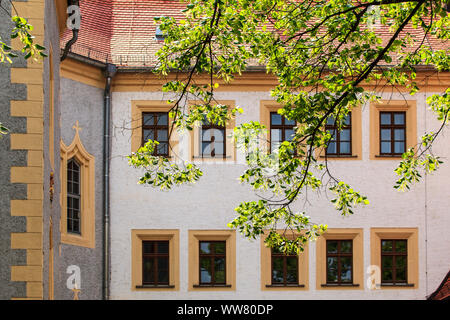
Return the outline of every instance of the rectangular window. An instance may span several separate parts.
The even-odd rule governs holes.
[[[226,241],[199,241],[199,280],[200,285],[226,285]]]
[[[349,284],[353,283],[353,245],[352,240],[326,240],[326,256],[327,260],[326,277],[326,284]]]
[[[392,155],[398,156],[402,154],[406,151],[406,112],[380,112],[380,155]]]
[[[154,285],[156,286],[161,285],[169,285],[169,241],[142,241],[142,285]]]
[[[201,155],[203,159],[203,157],[220,158],[226,158],[226,138],[225,127],[210,123],[205,119],[202,124],[201,135],[201,144],[200,142],[201,150]]]
[[[273,248],[271,252],[272,270],[272,285],[282,285],[286,286],[291,285],[298,285],[298,256],[293,254],[287,255]]]
[[[278,149],[283,141],[292,141],[294,134],[294,128],[296,125],[296,121],[286,119],[285,117],[281,115],[276,112],[270,112],[270,147],[271,153]]]
[[[72,158],[68,161],[67,166],[67,232],[76,234],[81,235],[81,181],[80,166],[75,159]]]
[[[326,155],[337,155],[335,156],[344,155],[352,155],[352,148],[351,119],[351,114],[347,114],[339,131],[336,125],[334,117],[328,117],[326,125],[326,129],[332,136],[328,144],[326,151]]]
[[[154,154],[156,156],[169,157],[169,139],[168,112],[143,112],[142,115],[142,146],[149,140],[154,140],[159,142],[159,144],[156,148]]]
[[[407,240],[386,240],[382,239],[381,242],[381,271],[382,277],[381,282],[384,283],[396,284],[397,283],[407,283]]]

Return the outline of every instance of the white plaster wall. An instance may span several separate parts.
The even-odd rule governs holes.
[[[316,223],[327,223],[330,228],[364,228],[364,269],[370,265],[370,227],[419,227],[419,288],[399,290],[348,290],[338,291],[316,290],[316,258],[315,243],[310,243],[309,262],[309,291],[260,291],[260,242],[248,240],[237,234],[236,271],[236,292],[188,292],[188,229],[227,229],[226,224],[235,217],[234,208],[242,201],[256,199],[255,195],[247,185],[239,185],[237,179],[246,167],[241,164],[203,164],[204,175],[196,185],[177,187],[167,193],[137,184],[139,172],[128,165],[125,157],[130,153],[131,130],[123,130],[124,125],[129,127],[131,111],[131,100],[161,100],[169,97],[157,92],[114,92],[113,97],[113,127],[111,173],[111,253],[112,257],[111,294],[112,299],[336,299],[423,299],[435,290],[450,268],[450,217],[449,213],[450,197],[450,167],[448,161],[450,153],[448,132],[444,132],[436,142],[434,151],[446,160],[437,174],[426,178],[406,193],[401,193],[393,189],[397,160],[369,160],[369,107],[363,107],[362,122],[363,160],[330,161],[329,165],[335,176],[343,179],[369,198],[370,205],[356,210],[352,217],[341,217],[328,200],[326,194],[318,195],[310,193],[308,197],[310,205],[298,200],[297,206],[299,210],[306,210]],[[131,291],[131,229],[180,229],[180,291],[139,291]],[[244,109],[244,114],[237,116],[236,125],[253,120],[259,120],[260,100],[271,100],[269,92],[217,92],[215,98],[219,100],[233,100]],[[437,127],[438,123],[431,112],[426,112],[425,101],[427,94],[421,93],[414,97],[417,101],[418,136]],[[404,99],[398,94],[389,92],[382,95],[383,99]],[[189,141],[183,138],[180,145],[187,150]],[[238,161],[242,161],[242,156],[238,156]]]

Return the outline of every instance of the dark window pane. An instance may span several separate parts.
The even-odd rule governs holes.
[[[382,240],[381,242],[381,246],[382,252],[391,252],[393,249],[393,241],[391,240]]]
[[[283,257],[272,257],[272,282],[276,283],[280,283],[284,282],[283,269]]]
[[[158,283],[163,284],[168,284],[169,282],[169,275],[168,270],[163,270],[158,268]]]
[[[276,113],[271,113],[271,124],[274,125],[281,125],[282,123],[282,116]]]
[[[340,261],[341,265],[341,281],[344,282],[351,282],[352,280],[352,261],[351,257],[341,257]]]
[[[351,253],[352,251],[352,241],[340,241],[341,245],[340,249],[341,253]]]
[[[165,271],[167,274],[169,264],[168,259],[169,258],[162,257],[158,257],[157,262],[158,260],[158,271]]]
[[[387,125],[391,124],[391,114],[389,113],[381,113],[381,120],[380,120],[382,125]]]
[[[406,252],[407,250],[407,241],[403,240],[403,241],[401,240],[397,240],[395,246],[395,251],[398,252]]]
[[[157,249],[158,253],[162,253],[167,254],[169,251],[169,242],[167,241],[160,241],[158,242],[157,243]]]
[[[216,242],[214,248],[215,253],[218,254],[225,254],[226,243],[224,242]]]
[[[209,258],[201,258],[200,261],[200,282],[203,283],[211,283],[212,277],[211,259]]]
[[[405,256],[397,256],[395,257],[396,267],[399,268],[406,268],[407,264],[407,257]]]
[[[382,274],[382,281],[388,282],[393,280],[393,278],[392,269],[383,269]]]
[[[330,253],[337,253],[338,247],[338,242],[336,241],[327,241],[327,252]]]
[[[153,253],[154,253],[154,242],[144,241],[143,244],[143,252],[148,254]]]
[[[214,259],[215,269],[215,273],[214,271],[215,277],[215,282],[218,283],[225,283],[225,259],[223,258],[216,258]]]
[[[298,258],[296,257],[287,257],[286,260],[286,265],[287,263],[286,270],[286,282],[291,283],[298,283]]]
[[[397,268],[396,271],[396,281],[405,282],[407,280],[406,269],[404,268],[401,269]]]
[[[155,279],[154,276],[155,269],[154,262],[154,258],[143,257],[143,282],[146,283],[154,283]]]
[[[338,258],[336,257],[328,257],[327,260],[327,282],[338,282],[338,264],[337,262]]]
[[[382,268],[384,269],[388,269],[392,268],[393,264],[393,257],[391,256],[382,256]]]

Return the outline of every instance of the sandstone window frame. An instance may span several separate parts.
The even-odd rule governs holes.
[[[132,270],[131,275],[131,291],[178,291],[180,286],[180,251],[179,247],[180,231],[177,229],[131,229],[131,266]],[[142,245],[143,241],[169,241],[169,285],[143,285],[143,250]]]
[[[382,101],[370,103],[370,156],[370,160],[386,160],[401,159],[401,154],[389,155],[381,154],[380,133],[380,116],[381,112],[405,112],[406,116],[405,118],[406,132],[406,151],[410,148],[414,147],[418,144],[417,137],[417,104],[416,100],[380,100]]]
[[[217,157],[206,157],[202,155],[201,148],[201,144],[202,122],[198,121],[190,132],[190,149],[189,160],[196,162],[213,162],[217,163],[224,162],[235,162],[237,158],[236,157],[236,150],[233,138],[229,138],[230,134],[231,136],[236,125],[236,118],[234,117],[225,123],[225,135],[224,139],[225,156]],[[227,105],[229,112],[236,106],[235,100],[219,100],[215,102],[218,104]],[[204,103],[196,100],[191,100],[187,103],[191,106],[195,105],[197,103]]]
[[[272,284],[272,255],[271,248],[267,247],[264,242],[268,234],[266,230],[262,236],[261,234],[260,240],[260,244],[261,250],[260,254],[261,260],[261,291],[288,291],[292,290],[303,291],[309,290],[309,245],[307,242],[304,246],[304,251],[298,255],[298,274],[297,278],[298,282],[298,285],[293,285],[281,286]],[[282,228],[276,231],[281,234],[285,232]],[[292,237],[295,235],[291,234],[287,237]]]
[[[363,236],[363,228],[330,228],[316,240],[316,290],[364,290],[364,259]],[[327,254],[326,241],[328,240],[352,240],[353,253],[352,258],[352,262],[353,280],[351,284],[327,284],[327,269],[326,265],[327,261]]]
[[[142,146],[143,140],[142,133],[143,113],[168,113],[173,106],[173,104],[169,104],[164,101],[156,100],[131,100],[131,153],[135,152]],[[171,136],[169,140],[169,145],[168,158],[172,159],[175,155],[179,154],[179,135],[176,129],[174,129]],[[169,132],[173,120],[172,118],[168,117],[168,122]]]
[[[380,283],[374,285],[380,285],[381,290],[402,289],[418,289],[419,285],[419,263],[418,232],[418,228],[379,228],[378,227],[370,229],[371,235],[371,264],[377,266],[381,272],[381,240],[385,239],[402,240],[407,240],[407,284],[401,284],[389,285],[381,283],[381,274],[380,277]]]
[[[188,233],[189,254],[188,281],[188,291],[236,291],[236,234],[235,230],[189,230]],[[199,272],[200,268],[199,263],[199,245],[200,241],[226,241],[226,285],[200,285]]]
[[[61,139],[60,144],[60,152],[61,164],[60,168],[61,186],[60,202],[61,206],[60,228],[61,236],[61,242],[66,244],[91,248],[95,248],[95,157],[87,152],[82,143],[79,134],[78,121],[75,127],[76,131],[74,139],[70,145],[67,147]],[[81,201],[80,205],[81,217],[81,231],[80,235],[67,232],[67,164],[70,159],[75,159],[78,163],[80,167],[80,179],[81,183],[80,187]]]

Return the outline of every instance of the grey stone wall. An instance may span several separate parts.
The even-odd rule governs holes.
[[[68,276],[65,269],[70,265],[76,265],[80,267],[81,273],[81,288],[80,299],[102,299],[102,276],[103,234],[102,230],[103,216],[102,196],[103,156],[103,98],[104,90],[61,77],[61,137],[66,146],[72,142],[75,134],[73,127],[78,120],[80,129],[80,138],[87,151],[95,157],[95,248],[92,249],[64,244],[61,245],[61,253],[59,266],[57,272],[59,278],[55,287],[55,294],[58,299],[73,299],[73,293],[66,288],[66,280]]]
[[[10,134],[0,136],[0,299],[10,299],[13,297],[23,297],[26,293],[26,287],[24,282],[10,282],[11,276],[10,265],[26,265],[26,250],[11,250],[10,232],[26,232],[26,221],[25,217],[12,217],[10,214],[10,200],[15,199],[19,200],[26,199],[27,193],[26,185],[22,184],[10,184],[10,177],[11,166],[27,166],[27,160],[26,151],[16,150],[10,150]],[[26,64],[22,58],[16,58],[13,64],[5,63],[0,63],[0,122],[10,129],[10,133],[26,133],[26,118],[10,117],[10,100],[25,100],[27,96],[26,86],[22,84],[11,84],[10,67],[25,67]],[[13,24],[7,22],[11,18],[2,10],[0,10],[0,35],[3,41],[10,43],[10,34]],[[8,8],[10,3],[3,1],[2,6]]]

